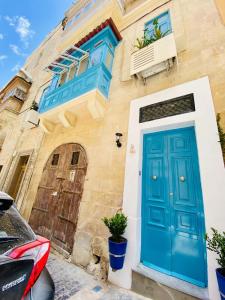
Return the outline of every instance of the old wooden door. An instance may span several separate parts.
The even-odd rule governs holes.
[[[46,163],[38,189],[35,203],[33,207],[29,223],[35,232],[48,238],[54,244],[70,253],[72,252],[72,250],[78,217],[78,212],[83,190],[83,186],[87,167],[87,162],[85,150],[78,144],[71,144],[62,145],[55,149]]]

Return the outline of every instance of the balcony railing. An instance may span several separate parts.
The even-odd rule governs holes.
[[[48,111],[73,99],[76,101],[75,97],[76,98],[93,90],[98,89],[107,99],[108,95],[111,77],[110,73],[103,63],[99,64],[90,68],[85,72],[52,91],[46,94],[40,104],[39,109],[39,113],[43,113]]]

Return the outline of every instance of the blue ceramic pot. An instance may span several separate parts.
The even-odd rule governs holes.
[[[221,298],[221,300],[225,300],[225,269],[223,268],[218,268],[217,270],[216,268],[216,272],[218,284]]]
[[[125,256],[127,245],[127,241],[124,237],[123,240],[123,241],[119,243],[112,241],[110,237],[109,240],[109,251],[110,265],[113,271],[114,270],[119,270],[123,268],[123,267]]]

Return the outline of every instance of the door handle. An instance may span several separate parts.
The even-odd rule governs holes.
[[[170,192],[169,195],[170,196],[172,197],[173,196],[173,192]]]
[[[152,178],[152,180],[157,180],[157,176],[155,175],[153,175]]]
[[[180,176],[180,181],[183,182],[185,181],[185,177],[184,176]]]

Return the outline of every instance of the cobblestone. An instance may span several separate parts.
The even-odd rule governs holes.
[[[47,267],[54,281],[55,285],[55,300],[117,300],[140,300],[147,299],[132,292],[116,287],[112,285],[97,281],[94,277],[89,274],[82,269],[53,254],[51,254],[47,263]]]

